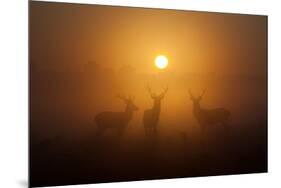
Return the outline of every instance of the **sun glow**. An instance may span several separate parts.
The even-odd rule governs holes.
[[[156,57],[155,60],[155,66],[160,69],[165,69],[168,65],[168,58],[163,55],[160,55]]]

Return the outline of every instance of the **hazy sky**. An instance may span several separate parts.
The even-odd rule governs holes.
[[[31,1],[30,6],[30,51],[30,103],[32,135],[40,138],[52,135],[69,133],[76,136],[79,131],[83,135],[95,129],[92,125],[95,115],[104,111],[121,111],[125,110],[125,105],[116,95],[120,94],[134,97],[134,101],[139,109],[134,115],[126,134],[131,136],[144,134],[143,125],[143,111],[152,107],[153,102],[147,89],[147,85],[151,86],[153,92],[159,93],[168,85],[168,91],[161,105],[160,125],[161,133],[178,136],[179,131],[188,131],[192,134],[201,129],[193,113],[193,103],[189,95],[189,88],[195,96],[199,96],[205,88],[205,94],[200,104],[202,108],[210,109],[217,108],[225,108],[231,112],[231,122],[238,132],[247,127],[260,132],[267,124],[267,17],[262,16],[214,13],[120,7],[58,3],[37,2]],[[160,54],[167,56],[170,62],[167,68],[160,73],[154,65],[154,58]]]
[[[266,74],[267,54],[267,17],[261,16],[240,15],[167,10],[135,8],[55,3],[31,2],[30,11],[30,55],[31,61],[43,69],[66,70],[81,70],[88,61],[94,61],[107,67],[117,69],[125,65],[129,65],[141,72],[148,73],[155,71],[153,60],[159,54],[164,54],[169,58],[170,64],[166,71],[179,72],[206,72],[244,74]]]

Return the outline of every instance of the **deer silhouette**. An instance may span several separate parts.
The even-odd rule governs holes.
[[[126,111],[120,112],[110,112],[110,111],[98,113],[95,117],[95,121],[97,125],[98,131],[97,130],[97,135],[102,135],[106,129],[109,129],[116,130],[119,136],[122,136],[128,124],[132,118],[133,116],[134,111],[136,111],[139,109],[138,108],[134,103],[132,98],[130,97],[126,97],[118,95],[118,98],[122,100],[125,104],[126,105],[125,110]]]
[[[201,108],[200,102],[205,93],[205,89],[199,97],[194,97],[190,89],[189,91],[190,99],[192,100],[193,104],[193,114],[197,120],[203,130],[207,129],[206,128],[206,126],[218,124],[222,125],[226,127],[229,121],[230,116],[230,112],[227,110],[223,108],[207,109],[205,109]]]
[[[155,135],[157,132],[157,126],[159,121],[159,117],[161,109],[161,102],[168,90],[168,87],[165,88],[164,91],[157,95],[150,90],[152,89],[148,86],[147,85],[147,89],[150,95],[153,100],[153,104],[152,108],[144,111],[143,122],[146,135],[151,135],[151,134]]]

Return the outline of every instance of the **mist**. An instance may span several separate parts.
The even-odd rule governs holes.
[[[80,5],[60,3],[30,2],[30,9],[30,106],[30,118],[31,172],[34,178],[32,182],[35,186],[151,179],[161,178],[184,177],[261,172],[267,171],[267,17],[261,16],[197,12],[120,7]],[[126,104],[119,96],[129,99],[138,109],[133,114],[122,136],[117,136],[113,128],[106,130],[101,138],[97,137],[98,127],[94,117],[103,112],[125,112]],[[209,125],[204,134],[200,119],[195,114],[191,92],[196,97],[203,95],[200,103],[201,109],[211,110],[219,108],[230,113],[230,117],[227,126]],[[162,100],[156,137],[150,140],[145,133],[144,120],[144,111],[153,107],[153,99],[148,88],[158,95],[168,88]],[[154,66],[154,58],[160,54],[165,54],[170,61],[166,69],[160,70]],[[149,173],[146,168],[152,168]]]

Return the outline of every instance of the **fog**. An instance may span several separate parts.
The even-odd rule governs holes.
[[[267,18],[262,16],[208,13],[197,12],[80,5],[58,3],[30,2],[30,25],[30,129],[31,163],[34,185],[52,185],[134,180],[177,177],[259,172],[267,171]],[[135,111],[121,138],[116,137],[114,130],[107,130],[100,141],[96,140],[97,126],[95,119],[96,115],[103,111],[124,112],[126,105],[117,95],[133,98],[133,102],[139,109]],[[202,127],[193,113],[194,107],[188,90],[195,96],[200,96],[205,89],[200,105],[202,109],[222,108],[230,112],[230,118],[227,129],[220,125],[209,125],[206,134],[202,133]],[[168,90],[162,101],[157,130],[157,142],[148,141],[144,131],[143,116],[145,110],[152,108],[153,102],[148,90],[148,85],[154,93],[161,93],[166,86]],[[159,70],[154,66],[153,59],[160,54],[165,54],[169,60],[167,69]],[[155,164],[150,173],[145,170]],[[166,171],[162,171],[160,166],[166,167]],[[62,174],[67,169],[67,174]]]

